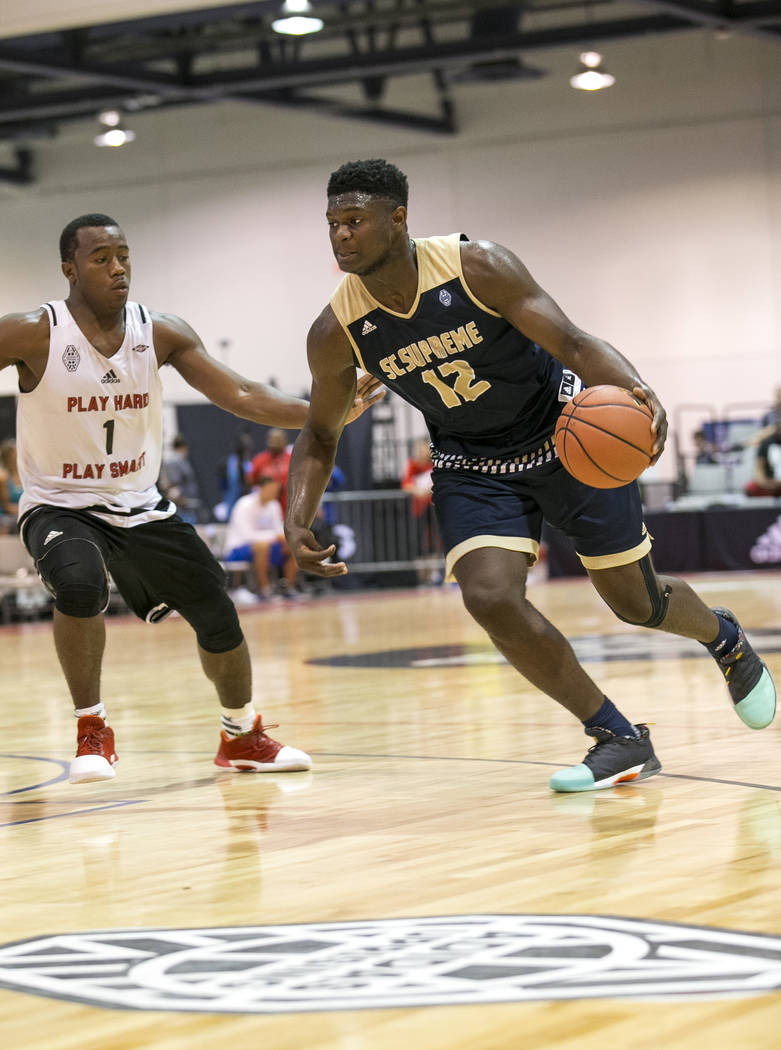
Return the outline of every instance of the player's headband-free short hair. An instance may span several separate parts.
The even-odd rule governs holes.
[[[62,231],[59,242],[61,262],[73,261],[78,242],[78,231],[83,228],[96,227],[117,226],[119,225],[115,219],[103,213],[88,213],[71,220]]]
[[[330,175],[327,190],[328,197],[354,192],[361,192],[388,199],[394,206],[408,206],[408,179],[399,168],[383,159],[375,158],[369,160],[349,162],[343,165]]]

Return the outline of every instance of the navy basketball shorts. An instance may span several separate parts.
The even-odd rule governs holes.
[[[219,564],[193,527],[176,515],[163,520],[124,528],[107,523],[94,513],[44,505],[32,511],[24,523],[23,538],[44,583],[56,594],[56,589],[46,577],[55,577],[60,555],[59,547],[70,558],[82,551],[89,560],[89,550],[97,548],[106,571],[111,574],[118,590],[129,607],[140,618],[155,622],[159,613],[196,606],[207,601],[217,602],[225,593],[225,576]],[[88,541],[84,545],[72,541]]]
[[[576,481],[555,458],[551,463],[513,474],[492,474],[460,470],[435,469],[433,473],[433,501],[446,555],[446,578],[452,581],[454,564],[465,554],[478,548],[495,547],[527,553],[531,565],[537,560],[543,520],[562,531],[571,539],[584,566],[588,569],[603,569],[638,561],[650,551],[651,541],[644,524],[639,490],[636,483],[609,490],[592,488]]]

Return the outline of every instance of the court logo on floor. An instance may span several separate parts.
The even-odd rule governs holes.
[[[195,1012],[261,1014],[595,998],[668,999],[759,995],[781,987],[781,937],[624,918],[577,915],[497,915],[493,914],[229,928],[130,930],[55,935],[0,946],[0,987],[109,1008]]]
[[[428,668],[481,666],[506,664],[505,658],[495,649],[487,645],[448,644],[358,653],[339,653],[306,661],[313,665],[344,667]],[[676,659],[711,659],[704,647],[695,641],[669,634],[631,631],[626,633],[585,635],[569,639],[580,662],[642,661]],[[781,651],[781,630],[771,628],[749,629],[749,636],[761,654]]]

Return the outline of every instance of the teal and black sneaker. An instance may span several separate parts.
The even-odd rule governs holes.
[[[766,666],[748,642],[742,628],[734,614],[726,608],[717,607],[711,610],[735,625],[738,631],[738,642],[728,653],[715,657],[726,681],[735,710],[742,721],[753,730],[767,727],[773,720],[776,708],[776,692],[772,678]]]
[[[639,724],[634,727],[640,732],[638,737],[618,736],[608,730],[599,728],[585,731],[597,741],[589,750],[582,763],[559,770],[550,778],[550,786],[554,791],[565,792],[588,791],[602,789],[647,778],[661,771],[661,765],[654,752],[647,724]]]

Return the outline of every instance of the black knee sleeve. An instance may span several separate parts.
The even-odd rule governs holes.
[[[618,618],[625,622],[638,626],[653,628],[659,627],[667,615],[668,606],[671,588],[666,585],[660,594],[656,577],[650,557],[647,553],[639,562],[648,595],[651,602],[651,616],[645,621],[641,621],[630,619],[613,610]]]
[[[244,638],[234,604],[224,590],[204,600],[177,609],[183,618],[194,628],[199,646],[207,652],[218,653],[228,652],[240,645]]]
[[[88,618],[96,616],[105,611],[109,598],[109,577],[101,552],[95,544],[86,539],[74,538],[57,544],[38,561],[38,570],[43,581],[55,598],[55,608],[64,615],[79,618]]]

